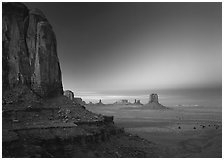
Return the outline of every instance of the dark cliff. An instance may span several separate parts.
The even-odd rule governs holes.
[[[2,14],[3,12],[2,23],[2,46],[3,72],[2,76],[3,86],[3,93],[7,90],[15,88],[19,85],[23,85],[27,86],[37,94],[43,97],[46,97],[63,94],[60,65],[57,55],[57,48],[56,37],[52,27],[42,12],[37,9],[33,10],[29,10],[24,4],[20,3],[3,3]]]

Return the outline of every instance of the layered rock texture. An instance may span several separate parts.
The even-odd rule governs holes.
[[[74,99],[74,93],[73,92],[69,90],[65,90],[64,92],[64,96],[68,97],[69,99],[73,101]]]
[[[24,4],[20,3],[3,3],[3,7],[2,28],[2,43],[3,75],[2,73],[3,93],[7,90],[12,89],[20,85],[26,85],[37,94],[43,97],[47,97],[57,95],[61,95],[63,92],[60,66],[57,54],[57,49],[56,38],[53,29],[44,15],[41,11],[37,9],[33,10],[29,10]]]
[[[65,90],[64,92],[64,96],[68,97],[68,98],[76,104],[85,105],[86,104],[85,101],[81,100],[83,99],[79,97],[74,97],[74,93],[73,92],[69,90]]]
[[[74,100],[75,103],[82,105],[86,105],[86,102],[82,100],[83,99],[79,97],[75,97]]]
[[[166,109],[168,108],[164,106],[159,103],[158,96],[157,94],[151,94],[150,97],[149,103],[145,104],[143,107],[146,109]]]

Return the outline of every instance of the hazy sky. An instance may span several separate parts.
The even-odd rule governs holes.
[[[221,40],[222,36],[222,30],[221,3],[25,3],[30,8],[38,8],[42,10],[52,25],[57,37],[57,42],[58,54],[61,66],[64,90],[69,89],[74,91],[75,95],[83,97],[87,101],[94,97],[104,99],[106,94],[108,98],[119,98],[119,95],[127,95],[133,92],[137,93],[144,90],[153,91],[179,89],[212,89],[221,88],[222,82],[222,60],[222,44]]]

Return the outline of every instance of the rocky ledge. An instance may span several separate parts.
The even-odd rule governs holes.
[[[155,151],[155,146],[154,144],[139,137],[124,132],[123,128],[116,127],[113,121],[113,117],[96,114],[86,110],[84,106],[78,104],[64,96],[60,96],[49,99],[44,99],[38,96],[27,87],[23,86],[14,88],[11,92],[9,90],[3,97],[4,102],[3,105],[3,157],[157,157],[158,155]]]

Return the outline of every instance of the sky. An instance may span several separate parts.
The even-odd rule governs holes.
[[[57,38],[57,48],[62,74],[63,86],[64,90],[72,90],[77,97],[81,97],[86,101],[97,101],[101,98],[105,103],[124,98],[131,99],[137,98],[146,100],[151,92],[161,93],[161,97],[166,96],[172,93],[177,95],[186,91],[200,95],[205,91],[209,93],[217,93],[221,96],[222,76],[222,14],[221,3],[80,3],[76,2],[70,3],[39,3],[25,3],[30,9],[35,8],[41,9],[48,19],[52,26]]]

